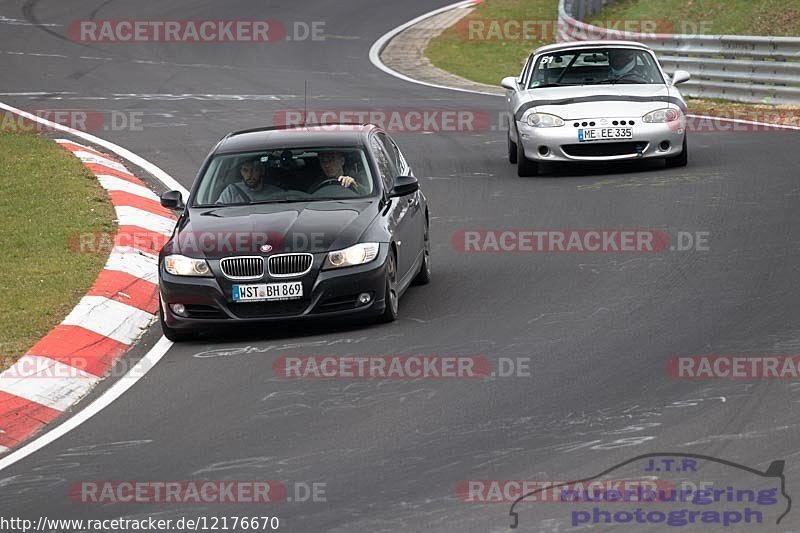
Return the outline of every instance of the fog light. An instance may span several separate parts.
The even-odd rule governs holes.
[[[175,304],[171,304],[169,305],[170,309],[174,314],[182,317],[186,317],[186,310],[184,305],[179,303]]]
[[[366,305],[370,303],[372,299],[372,297],[370,293],[362,293],[358,296],[357,300],[359,305]]]
[[[538,149],[539,154],[542,156],[546,156],[550,153],[550,149],[546,146],[539,146]]]
[[[670,149],[671,145],[672,144],[668,141],[665,140],[660,143],[659,147],[662,151],[666,151]]]

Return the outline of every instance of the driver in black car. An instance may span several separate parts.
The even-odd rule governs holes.
[[[345,164],[345,157],[342,152],[332,151],[319,152],[318,158],[323,176],[313,184],[309,190],[314,190],[327,181],[333,182],[338,182],[341,186],[353,189],[357,191],[362,187],[353,177],[345,174],[344,166]]]

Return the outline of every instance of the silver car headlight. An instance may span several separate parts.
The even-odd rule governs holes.
[[[565,123],[563,119],[555,115],[543,113],[532,113],[527,116],[527,122],[529,126],[541,128],[558,127],[564,126]]]
[[[660,123],[673,122],[679,120],[681,116],[681,111],[671,108],[664,108],[655,110],[647,114],[642,117],[643,122],[648,123]]]
[[[342,250],[329,252],[326,258],[324,268],[340,268],[365,264],[374,260],[378,256],[379,247],[379,243],[360,243]]]
[[[179,276],[210,277],[212,274],[207,262],[203,259],[196,259],[176,254],[165,256],[164,262],[166,271],[172,275]]]

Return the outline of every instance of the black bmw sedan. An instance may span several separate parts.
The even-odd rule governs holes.
[[[396,320],[399,298],[411,284],[426,284],[430,278],[429,214],[425,196],[396,142],[374,125],[327,125],[252,129],[229,134],[220,141],[205,160],[185,205],[178,190],[162,194],[161,204],[181,212],[174,233],[159,254],[160,320],[165,336],[171,340],[188,340],[202,330],[233,323],[323,317],[373,317],[386,322]]]

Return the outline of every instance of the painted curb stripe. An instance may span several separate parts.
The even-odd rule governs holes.
[[[106,269],[126,272],[132,275],[152,282],[157,284],[157,257],[153,255],[141,252],[132,251],[128,248],[115,247],[110,254],[109,259],[106,265]]]
[[[60,415],[61,411],[53,409],[37,403],[32,402],[27,399],[0,391],[0,447],[7,449],[14,447],[32,435],[43,425],[51,421]]]
[[[79,150],[87,152],[95,155],[99,157],[109,157],[90,147],[85,146],[76,142],[63,139],[56,139],[56,142],[71,152],[79,151]]]
[[[175,220],[153,214],[143,210],[127,206],[115,206],[116,213],[118,222],[120,226],[137,226],[169,237],[172,233],[175,225]]]
[[[62,412],[76,402],[88,392],[100,378],[82,371],[76,368],[46,357],[25,355],[0,375],[0,390]]]
[[[92,163],[83,163],[96,175],[109,175],[142,187],[146,187],[143,181],[132,175],[125,173],[119,172],[113,168],[103,165]]]
[[[169,210],[161,206],[160,201],[140,196],[126,191],[116,190],[107,190],[112,202],[116,206],[124,206],[131,207],[145,211],[161,217],[170,218],[174,227],[173,213]]]
[[[59,144],[80,159],[98,178],[99,183],[106,189],[120,224],[114,236],[99,234],[80,235],[79,251],[102,252],[102,246],[113,246],[105,266],[88,292],[62,322],[36,343],[26,354],[0,375],[0,453],[4,453],[30,436],[88,393],[114,363],[152,322],[158,306],[157,269],[157,251],[171,233],[176,220],[171,212],[161,207],[157,197],[119,162],[95,150],[70,141],[58,140]],[[144,251],[135,249],[138,244]]]
[[[72,153],[77,157],[85,164],[89,165],[90,164],[109,168],[119,173],[135,178],[121,163],[110,158],[96,155],[93,153],[83,150],[77,150]]]
[[[153,315],[132,306],[97,296],[84,296],[77,305],[64,320],[61,324],[80,326],[128,345],[132,344],[152,322]]]
[[[167,235],[136,226],[119,226],[118,231],[113,244],[119,251],[125,250],[129,253],[135,253],[142,252],[156,257],[160,250],[169,239],[169,235]],[[157,261],[153,258],[152,262]]]
[[[96,175],[102,187],[109,191],[120,191],[139,196],[143,198],[150,199],[158,201],[158,197],[149,189],[142,185],[138,185],[128,180],[123,179],[113,175],[105,174]]]
[[[95,376],[103,376],[114,361],[128,350],[129,346],[102,335],[78,326],[62,325],[57,326],[28,351],[28,354],[48,357],[74,367],[79,368]]]
[[[129,305],[146,312],[153,314],[158,310],[158,286],[154,283],[147,281],[124,272],[109,270],[103,270],[86,296],[98,296]]]
[[[162,336],[157,343],[137,362],[135,366],[90,404],[57,426],[15,450],[10,450],[34,435],[39,429],[59,416],[60,411],[19,396],[0,391],[0,453],[8,453],[0,462],[0,471],[12,465],[59,438],[89,419],[109,405],[135,384],[160,361],[173,344]],[[55,123],[0,102],[0,109],[86,140],[111,152],[148,172],[168,189],[178,190],[185,199],[188,195],[188,190],[157,166],[132,152],[101,138]],[[136,272],[146,279],[157,280],[157,258],[153,255],[116,247],[112,251],[105,268],[122,272]],[[119,171],[119,163],[110,167],[102,164],[83,163],[97,175],[103,174],[116,180],[130,182],[123,190],[148,198],[155,196],[145,188],[144,183],[126,170]],[[90,342],[79,346],[87,348],[103,346],[103,350],[91,352],[94,361],[109,365],[128,347],[124,343],[117,343],[124,348],[114,348],[112,339],[103,336],[104,341]],[[51,341],[59,336],[74,334],[92,335],[94,333],[80,327],[61,324],[46,335],[39,347],[45,346],[44,340]],[[94,161],[109,161],[108,156],[93,149],[88,149],[70,140],[58,140],[67,150],[88,152]],[[66,358],[50,361],[45,357],[39,357],[50,368],[71,367],[63,362]],[[82,375],[82,380],[99,380],[99,378]],[[36,361],[31,354],[25,361]]]

